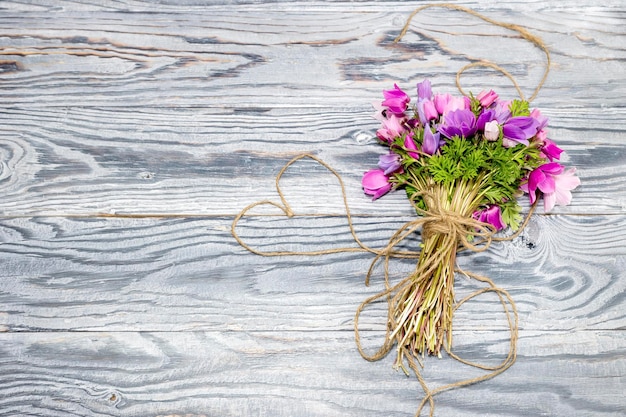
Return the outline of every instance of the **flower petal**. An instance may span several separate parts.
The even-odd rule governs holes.
[[[548,193],[543,195],[544,204],[544,208],[545,212],[549,212],[550,211],[554,208],[556,200],[555,193]]]
[[[371,170],[365,173],[362,179],[362,186],[367,190],[376,190],[387,185],[388,183],[388,178],[381,169],[374,169],[376,170]]]

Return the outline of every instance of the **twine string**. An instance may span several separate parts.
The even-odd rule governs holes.
[[[516,356],[516,345],[518,337],[518,315],[514,302],[506,290],[499,287],[489,278],[476,274],[456,269],[461,274],[488,285],[475,291],[455,304],[454,311],[472,298],[488,292],[494,292],[499,298],[507,318],[511,341],[506,358],[498,366],[488,366],[466,360],[455,354],[444,344],[446,351],[450,357],[464,364],[491,372],[481,376],[445,385],[431,390],[421,374],[419,358],[415,357],[404,347],[403,338],[396,330],[398,322],[394,316],[394,307],[402,298],[403,291],[407,291],[414,280],[429,276],[445,258],[442,250],[416,268],[413,273],[394,284],[391,283],[389,268],[391,258],[410,259],[418,259],[421,251],[395,249],[414,233],[421,229],[423,235],[436,233],[446,236],[443,245],[454,245],[456,250],[466,249],[475,252],[485,251],[493,241],[510,240],[518,236],[527,224],[536,206],[533,205],[518,231],[511,236],[503,237],[494,237],[496,229],[491,225],[447,211],[437,204],[433,204],[428,210],[421,209],[411,200],[411,204],[420,216],[401,225],[390,238],[386,246],[378,249],[367,245],[358,237],[348,203],[344,182],[338,172],[322,160],[312,154],[301,154],[289,161],[277,174],[275,183],[280,202],[264,200],[246,206],[234,219],[231,226],[231,232],[236,241],[247,250],[258,255],[269,257],[276,256],[312,256],[351,252],[370,253],[375,256],[370,264],[365,280],[368,286],[377,265],[383,260],[384,285],[385,289],[365,299],[356,309],[354,320],[355,341],[357,349],[363,358],[369,361],[377,361],[383,358],[397,345],[399,357],[406,359],[410,369],[414,372],[425,394],[420,404],[416,416],[419,416],[427,402],[430,406],[430,416],[434,415],[434,395],[453,388],[466,386],[489,379],[505,371],[514,363]],[[340,186],[347,224],[356,246],[323,249],[310,251],[288,251],[284,250],[266,251],[253,247],[245,242],[238,234],[237,227],[243,218],[251,216],[250,211],[257,206],[269,205],[277,208],[289,219],[297,216],[286,199],[280,185],[281,178],[293,164],[302,159],[311,159],[327,169],[337,180]],[[367,352],[363,346],[359,329],[359,320],[363,311],[369,306],[383,299],[387,299],[387,324],[384,339],[377,351],[372,354]],[[422,191],[419,195],[428,196],[428,191]],[[434,203],[438,199],[430,198]]]
[[[454,312],[468,301],[480,295],[491,292],[496,294],[504,310],[510,335],[510,340],[507,354],[501,363],[493,366],[470,361],[460,357],[451,350],[450,343],[444,343],[444,349],[450,357],[466,365],[487,371],[484,375],[443,385],[433,389],[429,387],[421,373],[422,362],[404,344],[406,337],[399,332],[398,321],[394,316],[394,308],[410,288],[412,282],[429,276],[445,258],[444,251],[437,252],[425,262],[420,262],[413,273],[394,284],[390,280],[389,266],[392,258],[409,259],[419,259],[421,251],[396,249],[410,236],[421,229],[422,240],[434,235],[443,236],[442,247],[454,247],[455,251],[466,250],[477,252],[487,250],[492,242],[500,242],[517,238],[527,225],[535,209],[537,202],[532,205],[519,229],[511,235],[503,237],[495,237],[495,227],[444,209],[425,190],[415,196],[435,201],[427,210],[423,210],[410,200],[419,217],[404,224],[392,235],[385,247],[379,249],[370,247],[363,243],[357,235],[348,203],[344,182],[338,172],[316,156],[309,154],[302,154],[289,161],[277,174],[275,184],[281,202],[262,200],[246,206],[233,220],[231,232],[236,241],[247,250],[260,256],[311,256],[353,252],[370,253],[374,255],[364,280],[368,286],[378,263],[383,262],[384,290],[368,297],[357,308],[354,319],[354,327],[356,346],[362,357],[370,361],[377,361],[386,356],[396,344],[399,359],[396,363],[408,374],[401,362],[406,361],[418,380],[424,394],[415,416],[420,416],[425,406],[429,405],[429,416],[433,417],[435,407],[434,396],[442,392],[488,380],[509,369],[515,362],[517,355],[518,327],[518,314],[516,306],[510,294],[487,277],[456,268],[455,272],[486,285],[458,301],[453,308]],[[242,218],[250,216],[250,211],[256,207],[267,205],[277,208],[287,217],[292,218],[296,215],[287,201],[280,186],[280,181],[288,168],[298,161],[307,158],[311,159],[327,169],[339,181],[348,228],[357,246],[304,251],[264,251],[248,245],[237,233],[237,226]],[[541,49],[546,57],[546,66],[542,77],[528,101],[534,100],[547,79],[551,63],[550,54],[544,42],[521,26],[495,20],[463,6],[445,3],[427,5],[416,8],[410,15],[395,42],[399,42],[408,31],[413,17],[423,10],[436,7],[461,11],[494,25],[515,31],[524,39]],[[367,353],[364,349],[359,331],[359,320],[365,308],[383,299],[387,300],[387,324],[383,342],[375,353]],[[498,64],[487,60],[480,60],[466,65],[456,72],[456,85],[460,92],[465,95],[460,82],[461,75],[470,68],[481,67],[491,68],[501,73],[511,81],[521,99],[525,97],[514,76]]]
[[[525,28],[518,25],[496,20],[463,6],[449,3],[444,3],[440,4],[431,4],[422,6],[415,9],[409,16],[399,35],[394,39],[394,43],[399,42],[409,30],[412,19],[421,11],[432,8],[441,8],[455,10],[463,12],[478,18],[493,25],[505,28],[517,32],[524,39],[538,47],[545,54],[546,60],[546,66],[543,74],[533,93],[527,101],[530,102],[534,100],[546,81],[550,70],[551,62],[550,53],[546,45],[541,38],[533,34]],[[467,95],[462,88],[460,80],[462,74],[469,69],[477,67],[491,68],[501,73],[511,81],[521,99],[524,100],[524,95],[518,83],[513,75],[501,66],[491,61],[483,59],[466,65],[457,71],[456,78],[456,84],[458,89],[463,95]]]

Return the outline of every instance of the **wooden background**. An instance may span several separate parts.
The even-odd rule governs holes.
[[[338,170],[345,182],[358,233],[367,245],[381,246],[399,225],[413,216],[401,192],[372,203],[360,190],[360,175],[374,166],[383,150],[373,139],[377,125],[369,105],[396,82],[414,96],[414,85],[428,76],[437,92],[455,93],[454,76],[460,66],[489,58],[512,73],[529,96],[540,79],[545,63],[543,53],[512,32],[455,11],[432,9],[419,14],[401,44],[392,43],[412,9],[423,2],[126,0],[44,1],[0,1],[0,416],[412,416],[422,395],[416,380],[392,369],[393,355],[373,364],[360,358],[353,341],[353,314],[360,301],[383,288],[379,277],[367,288],[362,280],[372,257],[362,254],[268,258],[249,253],[235,242],[228,230],[235,214],[252,201],[277,198],[273,183],[279,168],[298,152],[313,152]],[[553,55],[551,73],[534,105],[550,118],[550,136],[567,151],[566,164],[577,167],[582,182],[571,206],[535,215],[520,238],[493,246],[487,253],[460,255],[461,268],[488,275],[512,293],[520,312],[519,358],[512,368],[493,380],[437,396],[437,416],[623,416],[626,412],[626,243],[626,8],[623,1],[482,1],[457,2],[495,19],[522,25],[545,40]],[[336,181],[321,166],[303,160],[285,177],[284,190],[297,213],[317,215],[285,220],[272,209],[242,222],[241,236],[263,250],[312,250],[354,245],[348,232]],[[504,357],[509,339],[504,316],[495,296],[484,295],[463,306],[455,317],[454,350],[468,359],[495,364]],[[433,387],[482,374],[445,357],[426,359],[424,375]],[[467,92],[495,88],[503,97],[515,97],[510,81],[491,70],[475,69],[461,78]],[[382,342],[383,305],[368,310],[361,327],[367,348],[373,351]],[[461,275],[456,283],[459,296],[477,287]],[[412,269],[409,262],[396,262],[391,266],[396,279]]]

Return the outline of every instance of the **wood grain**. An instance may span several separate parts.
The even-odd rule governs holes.
[[[372,416],[403,416],[413,414],[420,397],[420,389],[415,379],[393,370],[391,357],[377,363],[370,363],[357,356],[351,332],[319,331],[313,332],[210,332],[18,333],[0,334],[0,372],[5,376],[1,384],[0,415],[27,414],[57,416],[80,415],[121,416],[153,415],[166,416]],[[511,416],[544,415],[619,416],[623,410],[621,376],[625,370],[623,333],[596,331],[555,332],[551,333],[524,331],[520,341],[520,356],[516,365],[496,380],[441,394],[437,410],[439,414],[449,416]],[[494,337],[493,332],[457,334],[458,353],[465,358],[495,363],[503,357],[506,341]],[[434,386],[481,374],[446,357],[440,360],[428,358],[423,374]],[[555,346],[565,346],[568,353],[555,355]],[[483,339],[483,344],[476,344],[476,336]],[[600,383],[587,384],[592,379]]]
[[[375,165],[383,149],[372,140],[378,127],[369,105],[396,82],[409,92],[417,82],[430,77],[436,91],[455,93],[454,74],[467,63],[491,59],[514,75],[526,95],[531,95],[546,65],[542,53],[515,33],[453,11],[433,8],[416,16],[405,39],[393,44],[410,11],[425,2],[346,1],[116,0],[0,1],[0,416],[290,416],[413,416],[422,394],[417,381],[392,370],[393,354],[376,364],[362,360],[354,344],[353,315],[360,302],[383,288],[379,267],[369,288],[362,282],[372,256],[363,252],[322,256],[262,257],[246,252],[230,235],[231,220],[244,206],[262,199],[277,200],[273,177],[290,158],[303,152],[313,153],[335,167],[343,179],[358,234],[366,244],[379,248],[413,212],[401,192],[372,203],[360,190],[360,175]],[[565,164],[576,167],[583,182],[570,206],[536,214],[519,239],[494,245],[485,253],[459,253],[460,268],[488,276],[510,292],[519,309],[520,335],[517,364],[493,380],[441,394],[437,399],[436,416],[623,416],[626,412],[626,314],[626,114],[625,17],[623,1],[456,1],[498,20],[522,25],[545,40],[553,56],[550,76],[534,103],[550,120],[550,136],[566,150]],[[284,178],[283,188],[298,217],[286,220],[276,210],[259,208],[241,223],[240,235],[261,250],[307,250],[353,246],[337,182],[326,170],[310,161],[301,161]],[[463,305],[455,315],[454,350],[464,358],[496,365],[506,355],[509,337],[503,310],[494,294],[485,294]],[[426,359],[423,374],[432,387],[479,375],[481,371],[463,366],[446,357]],[[465,91],[493,88],[506,98],[516,94],[509,80],[491,70],[475,69],[461,77]],[[383,340],[385,304],[368,307],[359,323],[367,350],[375,351]],[[393,261],[392,279],[400,279],[415,267],[411,261]],[[460,273],[455,282],[458,299],[478,286]],[[419,246],[418,234],[405,243],[411,249]]]
[[[0,325],[10,331],[70,330],[75,331],[187,331],[223,329],[264,330],[351,330],[355,308],[368,296],[382,289],[382,267],[377,269],[370,289],[363,285],[372,254],[347,253],[312,257],[262,257],[248,253],[230,236],[230,218],[170,219],[20,218],[0,222],[0,255],[5,279],[0,282],[0,299],[7,314],[0,317]],[[616,330],[625,328],[623,271],[626,265],[625,216],[536,216],[522,236],[514,241],[495,244],[489,251],[480,254],[460,253],[460,268],[493,277],[501,287],[509,290],[519,305],[522,329],[567,330],[577,329]],[[280,250],[304,251],[355,246],[344,218],[318,217],[288,220],[267,216],[243,220],[237,232],[250,245],[263,251]],[[506,322],[496,296],[483,296],[465,305],[457,315],[456,325],[461,329],[506,328]],[[355,219],[357,232],[366,245],[380,249],[403,222],[381,216]],[[361,322],[365,329],[383,329],[385,313],[383,304],[374,307]],[[414,269],[413,260],[396,260],[392,265],[393,278],[401,279]],[[462,276],[457,277],[458,297],[480,287]],[[418,235],[406,244],[407,249],[417,249]]]
[[[5,194],[0,204],[0,214],[7,216],[26,215],[79,215],[103,213],[146,213],[210,215],[232,215],[253,201],[277,198],[273,180],[281,167],[297,154],[308,152],[318,155],[338,171],[346,183],[350,207],[355,213],[372,214],[383,208],[388,214],[410,215],[411,209],[401,192],[373,204],[361,191],[360,182],[362,173],[376,166],[378,156],[386,151],[374,141],[376,126],[370,110],[323,112],[314,109],[257,111],[152,109],[124,111],[105,109],[45,110],[32,111],[9,109],[0,113],[0,118],[6,118],[0,141],[0,190]],[[626,158],[623,129],[605,141],[605,132],[587,132],[571,126],[572,117],[560,120],[561,115],[545,111],[554,122],[550,129],[552,136],[566,151],[565,164],[576,167],[583,183],[570,207],[556,208],[555,213],[593,214],[622,214],[626,205]],[[344,210],[337,181],[323,168],[310,161],[304,161],[293,168],[294,174],[285,176],[286,194],[300,212],[342,214]],[[626,114],[620,114],[620,120],[626,120]]]
[[[429,76],[436,86],[452,86],[455,72],[465,64],[481,59],[493,59],[514,75],[527,93],[532,92],[542,75],[545,58],[537,48],[516,36],[515,32],[496,28],[478,19],[450,10],[429,10],[415,17],[413,29],[400,45],[391,43],[416,3],[382,5],[365,3],[355,11],[339,3],[332,7],[324,2],[304,9],[299,4],[267,4],[202,7],[163,12],[148,3],[138,3],[149,11],[132,11],[120,4],[87,13],[66,2],[62,7],[39,11],[6,13],[0,25],[5,70],[2,79],[4,102],[19,107],[59,106],[180,107],[354,107],[369,103],[393,82],[415,82]],[[509,22],[523,22],[530,31],[541,36],[553,52],[555,72],[541,95],[553,101],[548,105],[542,98],[541,107],[582,107],[619,102],[625,93],[620,74],[624,56],[619,8],[610,4],[589,14],[583,6],[550,8],[543,2],[526,3],[502,2],[490,16]],[[505,77],[487,76],[479,71],[465,77],[466,88],[481,89],[487,86],[514,93]],[[490,12],[479,2],[467,2],[485,14]],[[484,43],[498,46],[484,48]]]

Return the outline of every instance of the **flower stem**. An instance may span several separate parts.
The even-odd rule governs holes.
[[[454,271],[459,240],[456,230],[442,231],[436,227],[432,233],[424,227],[422,248],[416,269],[412,275],[410,285],[393,299],[394,314],[391,321],[392,335],[398,342],[398,354],[395,366],[403,369],[403,355],[409,353],[416,357],[427,354],[440,356],[441,346],[450,347],[452,342],[452,323],[454,303]],[[473,182],[460,181],[450,190],[442,186],[431,184],[429,197],[425,200],[427,205],[437,206],[439,210],[452,213],[457,216],[469,217],[476,210],[480,201],[480,185]]]

